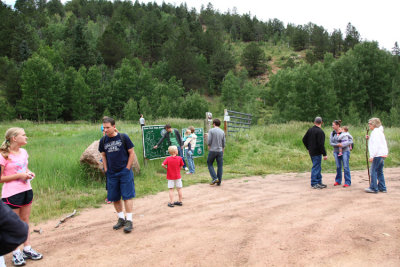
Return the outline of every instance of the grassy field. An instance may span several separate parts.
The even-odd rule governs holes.
[[[36,177],[32,182],[35,198],[31,218],[33,222],[37,222],[58,217],[75,209],[80,209],[88,207],[100,207],[106,196],[104,177],[88,170],[79,164],[79,159],[84,150],[94,141],[101,138],[100,124],[81,123],[59,124],[37,124],[25,121],[18,121],[10,123],[2,123],[0,127],[0,134],[4,135],[7,128],[16,126],[25,128],[28,138],[28,143],[25,147],[29,154],[29,168],[36,173]],[[246,176],[288,172],[310,172],[311,162],[301,140],[306,131],[312,124],[292,121],[291,123],[265,126],[255,126],[250,131],[239,133],[233,136],[228,136],[228,142],[224,157],[224,179],[229,179]],[[136,124],[118,121],[117,126],[118,130],[129,135],[135,145],[135,150],[141,166],[141,173],[135,176],[137,198],[166,190],[165,170],[161,166],[161,160],[152,160],[144,167],[140,126]],[[350,165],[352,170],[366,169],[365,148],[365,128],[351,127],[350,132],[355,140],[355,148],[351,154]],[[400,166],[400,128],[386,128],[385,133],[389,146],[390,154],[385,163],[386,168]],[[183,174],[184,186],[198,183],[208,183],[210,180],[206,163],[206,157],[195,159],[196,169],[196,174],[189,176]],[[200,120],[167,119],[148,122],[148,125],[162,125],[169,121],[173,127],[182,128],[191,125],[202,128],[204,123]],[[329,144],[329,134],[332,128],[328,127],[323,128],[327,136],[326,145],[328,152],[328,161],[323,163],[323,172],[335,172],[335,164]]]

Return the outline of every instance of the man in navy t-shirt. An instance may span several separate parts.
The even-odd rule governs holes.
[[[135,189],[132,169],[131,169],[134,157],[133,144],[129,137],[127,135],[118,133],[115,127],[115,120],[109,117],[103,118],[103,124],[105,135],[100,141],[99,146],[99,151],[102,156],[103,165],[107,178],[107,197],[109,201],[113,202],[115,209],[118,214],[118,220],[117,224],[113,226],[114,231],[124,227],[124,232],[127,233],[131,232],[133,227],[132,224],[133,200],[135,196]],[[126,218],[123,209],[122,198],[125,206]]]

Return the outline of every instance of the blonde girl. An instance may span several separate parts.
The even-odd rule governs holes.
[[[27,137],[23,128],[11,128],[6,131],[5,139],[0,148],[0,159],[1,175],[0,182],[4,184],[2,188],[2,201],[10,207],[22,220],[28,224],[31,211],[31,206],[33,198],[33,193],[30,181],[34,178],[35,174],[28,169],[28,154],[26,150],[21,147],[27,144]],[[18,248],[13,252],[13,262],[15,266],[25,265],[25,259],[40,260],[43,256],[32,248],[30,244],[30,236],[28,232],[28,238],[24,243],[24,247],[22,251]]]

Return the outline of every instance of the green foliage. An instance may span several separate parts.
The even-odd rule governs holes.
[[[317,58],[312,51],[308,50],[307,49],[306,56],[306,62],[312,65],[312,64],[316,63],[318,59]]]
[[[132,97],[139,99],[145,95],[145,92],[152,92],[153,80],[148,70],[144,69],[140,61],[137,59],[132,60],[124,59],[122,63],[120,68],[116,69],[114,76],[111,82],[112,84],[112,91],[110,92],[112,96],[112,100],[113,104],[109,106],[109,109],[114,116],[121,117],[124,104]]]
[[[50,0],[47,4],[47,8],[50,15],[54,15],[57,14],[62,17],[66,16],[65,15],[65,12],[64,7],[60,0]]]
[[[390,126],[397,127],[399,127],[400,125],[400,109],[397,107],[392,107],[390,111],[390,116],[389,120]]]
[[[124,58],[128,55],[129,51],[129,46],[125,39],[126,38],[122,24],[118,21],[113,22],[109,24],[100,39],[98,43],[98,48],[104,60],[104,63],[109,66],[115,66]]]
[[[311,44],[313,54],[317,61],[318,60],[323,60],[324,56],[324,55],[329,49],[329,35],[327,31],[321,26],[318,26],[314,24],[310,25],[311,30],[310,39],[310,46]]]
[[[22,94],[21,89],[18,83],[18,80],[20,75],[20,71],[15,61],[6,57],[0,57],[0,91],[3,96],[7,99],[7,102],[14,106],[15,106],[18,100],[21,99]]]
[[[276,75],[271,78],[269,96],[274,104],[277,112],[275,115],[275,121],[303,120],[307,120],[311,121],[316,115],[320,115],[326,120],[331,120],[336,116],[338,107],[333,85],[333,79],[330,73],[325,69],[321,63],[317,63],[312,66],[308,65],[302,65],[293,69],[288,69],[281,71]]]
[[[172,37],[165,43],[164,50],[164,54],[168,63],[168,67],[170,71],[171,75],[177,77],[177,79],[182,80],[183,84],[186,88],[198,88],[205,85],[206,80],[202,79],[202,74],[198,67],[201,62],[198,60],[201,58],[196,58],[195,49],[192,45],[193,36],[191,34],[189,26],[186,21],[183,21],[182,25],[176,28],[172,34]]]
[[[142,114],[149,119],[151,119],[153,114],[152,110],[147,98],[144,96],[140,99],[139,106],[139,113]]]
[[[308,35],[306,30],[300,25],[299,26],[298,25],[294,31],[294,32],[292,40],[293,47],[295,51],[300,51],[306,49],[307,45],[307,39]]]
[[[166,31],[166,27],[165,23],[162,19],[161,15],[158,11],[154,10],[149,12],[149,14],[143,17],[138,24],[139,37],[139,44],[138,53],[141,58],[150,63],[156,62],[161,59],[162,51],[162,47],[163,43],[167,38],[168,31]]]
[[[258,99],[257,99],[260,95],[260,91],[257,87],[247,80],[247,72],[243,71],[235,75],[231,70],[225,78],[222,84],[222,88],[221,101],[224,105],[224,107],[233,110],[249,113],[251,113],[256,116],[259,111]]]
[[[298,120],[310,120],[318,114],[329,119],[341,118],[348,123],[357,124],[366,120],[374,114],[381,114],[386,117],[387,124],[391,125],[389,113],[398,101],[392,101],[398,97],[397,91],[396,67],[393,63],[392,57],[388,52],[380,50],[375,42],[365,42],[358,45],[335,61],[333,54],[325,54],[323,63],[316,63],[311,67],[307,65],[298,66],[290,70],[284,70],[271,77],[269,85],[271,89],[268,95],[270,105],[274,105],[275,109],[273,118],[277,121]],[[313,53],[309,51],[306,56],[314,57]]]
[[[16,115],[16,113],[15,108],[11,105],[4,99],[1,96],[0,99],[0,111],[1,109],[0,116],[0,121],[10,121],[14,119]]]
[[[293,58],[291,57],[289,57],[286,62],[283,66],[283,68],[294,68],[295,66],[295,62]]]
[[[123,110],[124,118],[125,120],[130,121],[136,121],[139,119],[138,106],[136,101],[132,98],[131,97],[125,105]]]
[[[360,125],[361,121],[361,117],[359,112],[354,102],[351,102],[348,109],[347,114],[344,114],[343,117],[343,121],[347,123],[346,124],[356,125]]]
[[[234,73],[231,70],[226,76],[222,84],[222,93],[221,95],[222,99],[222,103],[228,108],[233,110],[237,109],[238,102],[240,97],[241,82],[239,77],[236,77]]]
[[[106,85],[107,80],[106,71],[106,67],[103,65],[99,66],[91,66],[88,71],[86,75],[86,83],[89,88],[90,92],[90,105],[93,112],[91,119],[94,122],[97,118],[97,114],[102,114],[107,105],[111,98],[107,92],[108,91]]]
[[[104,112],[100,119],[101,119],[106,116],[110,117],[111,115],[111,113],[107,107],[104,111]]]
[[[360,35],[359,33],[354,26],[350,23],[349,22],[346,28],[346,36],[344,40],[344,47],[345,51],[346,51],[352,48],[357,44],[360,43]]]
[[[343,103],[348,103],[353,102],[360,114],[362,119],[364,120],[371,116],[377,109],[389,112],[391,106],[390,93],[392,90],[392,82],[394,75],[393,62],[388,52],[380,50],[375,42],[365,42],[356,46],[346,54],[332,64],[332,77],[334,77],[335,89],[336,93]]]
[[[207,102],[200,94],[191,92],[191,93],[186,96],[180,108],[182,110],[181,117],[188,119],[201,119],[205,116],[204,115],[208,110],[208,104]]]
[[[242,64],[247,70],[250,77],[258,76],[258,75],[262,74],[266,71],[267,67],[266,63],[267,61],[263,50],[255,43],[251,43],[244,49],[242,57]]]
[[[15,28],[18,23],[18,15],[12,10],[10,6],[7,6],[5,2],[1,1],[0,4],[0,18],[1,16],[0,25],[0,57],[8,56],[7,57],[12,56],[12,52],[13,38],[15,34]]]
[[[90,93],[90,87],[86,84],[85,80],[86,74],[86,68],[82,66],[79,70],[76,75],[74,83],[71,89],[71,96],[72,118],[74,120],[79,120],[81,119],[86,120],[90,120],[93,115],[93,108],[90,104],[91,100]]]
[[[329,76],[324,84],[328,93],[326,97],[335,108],[328,109],[328,115],[362,122],[372,114],[383,114],[391,124],[399,108],[399,49],[396,43],[391,54],[379,49],[376,43],[362,42],[358,30],[349,23],[344,35],[338,29],[329,34],[324,27],[311,22],[304,25],[286,24],[277,19],[262,21],[250,14],[238,15],[236,11],[221,13],[210,4],[200,10],[188,10],[187,5],[180,5],[118,1],[91,1],[71,0],[64,5],[60,0],[43,1],[17,0],[14,9],[0,2],[0,96],[4,97],[4,105],[10,105],[16,110],[9,112],[17,118],[40,120],[97,120],[107,109],[113,117],[124,118],[123,109],[131,97],[138,101],[138,109],[148,118],[185,116],[189,112],[191,117],[201,116],[190,113],[197,94],[206,95],[212,110],[220,112],[228,105],[244,111],[250,111],[265,122],[276,120],[308,119],[308,112],[297,112],[297,108],[305,106],[293,98],[309,95],[298,90],[319,91],[314,84],[319,81],[317,77],[306,77],[311,71],[302,71],[298,78],[290,78],[291,82],[285,90],[291,93],[278,101],[274,95],[269,95],[278,83],[275,77],[280,68],[298,70],[304,61],[313,64],[323,62],[322,70],[318,70],[319,74]],[[295,105],[283,116],[277,107],[289,99]],[[45,61],[44,65],[28,75],[28,69],[38,62],[38,58]],[[243,79],[239,60],[250,76]],[[228,72],[237,73],[236,81]],[[336,102],[332,102],[331,91],[336,97]],[[357,116],[350,118],[354,111],[358,111]],[[39,93],[32,100],[35,90]],[[160,106],[165,107],[170,109],[162,111]],[[321,110],[313,107],[310,111]],[[304,86],[299,85],[302,78]]]
[[[21,112],[23,118],[39,121],[56,120],[62,112],[62,108],[61,97],[63,94],[64,89],[60,75],[54,72],[52,65],[47,60],[42,58],[37,55],[35,55],[27,61],[22,70],[21,81],[22,99],[18,104],[18,108]]]
[[[335,29],[331,35],[329,47],[330,46],[329,52],[330,51],[336,59],[337,58],[338,58],[343,50],[343,45],[344,47],[343,41],[343,37],[341,32],[340,29],[338,30]]]
[[[73,32],[73,44],[69,64],[78,70],[82,65],[87,67],[93,65],[95,62],[93,54],[91,50],[84,34],[84,29],[85,25],[82,20],[78,20]]]
[[[220,48],[213,53],[210,58],[210,68],[212,85],[217,89],[217,93],[221,93],[218,90],[224,78],[228,72],[229,70],[233,69],[236,63],[233,55],[231,50],[228,48]]]

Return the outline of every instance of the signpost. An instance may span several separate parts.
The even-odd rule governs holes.
[[[142,131],[143,155],[145,160],[150,160],[168,157],[169,156],[168,149],[168,142],[167,138],[163,140],[163,142],[159,145],[157,149],[153,149],[153,148],[166,132],[163,125],[156,125],[154,126],[143,126]],[[195,133],[197,136],[196,146],[194,149],[194,153],[193,157],[199,157],[204,156],[204,132],[203,128],[195,128]],[[186,129],[182,129],[182,139],[184,136]]]
[[[204,156],[204,129],[202,128],[195,128],[195,133],[197,137],[196,141],[196,145],[194,149],[192,150],[194,151],[193,155],[194,159],[196,157],[200,157]],[[185,133],[187,128],[183,128],[185,129],[182,129],[182,139],[185,135]]]
[[[153,149],[153,148],[166,132],[165,128],[164,130],[164,125],[158,125],[154,126],[143,126],[142,130],[143,146],[143,151],[144,159],[152,160],[154,159],[163,158],[169,156],[168,149],[168,140],[164,139],[162,143],[159,145],[157,149]]]

